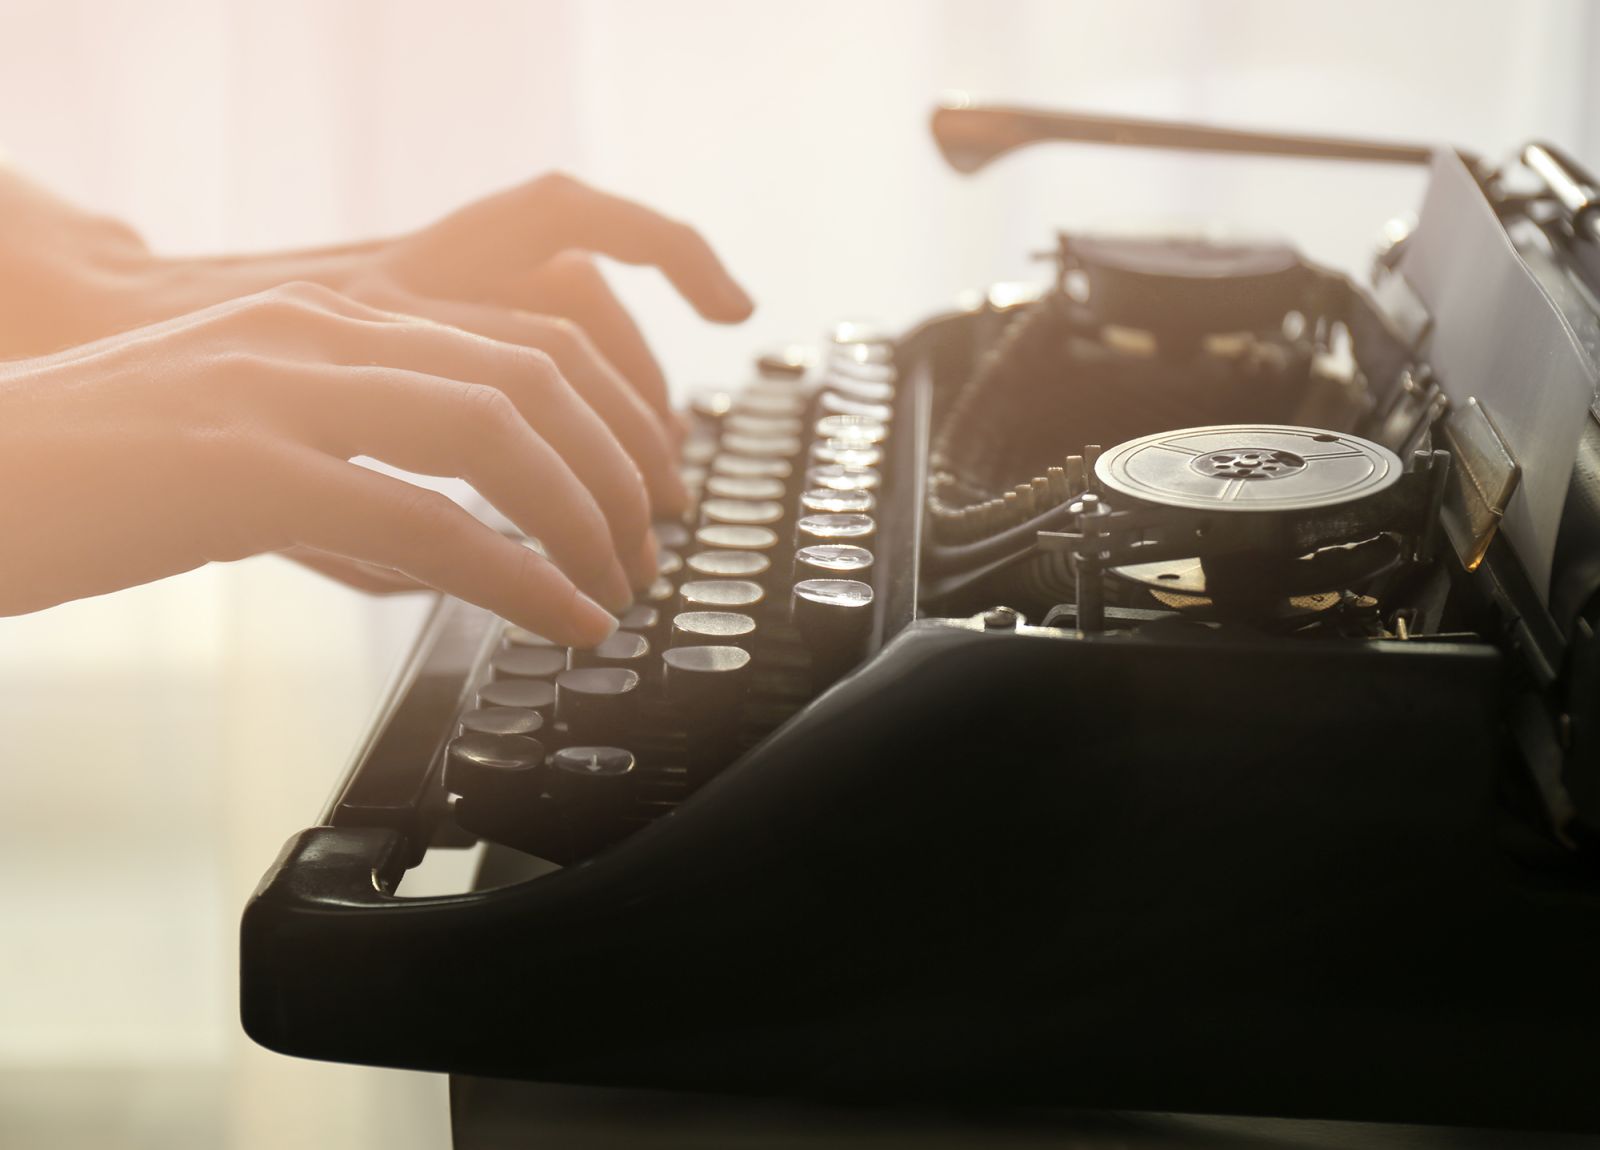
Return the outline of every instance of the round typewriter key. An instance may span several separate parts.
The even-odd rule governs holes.
[[[503,636],[506,644],[518,647],[549,648],[557,646],[550,639],[518,626],[508,626]]]
[[[724,417],[732,409],[734,397],[729,391],[715,390],[698,393],[691,400],[691,411],[700,418],[714,422]]]
[[[733,717],[726,708],[737,703],[746,681],[745,674],[751,662],[750,654],[740,647],[728,645],[677,646],[663,654],[668,700],[675,703],[714,703],[718,707],[709,717],[722,723],[730,723]]]
[[[719,578],[757,578],[770,570],[771,562],[767,555],[754,551],[712,550],[700,552],[689,557],[686,561],[688,571],[699,576]]]
[[[728,416],[723,427],[730,433],[763,437],[797,437],[803,432],[803,421],[797,416],[760,415],[740,412]]]
[[[806,488],[820,487],[836,490],[875,490],[881,485],[881,478],[878,472],[872,468],[834,464],[826,464],[810,468],[806,474]]]
[[[702,488],[709,474],[707,467],[703,466],[684,466],[679,469],[679,475],[684,485],[692,494]]]
[[[595,646],[587,649],[573,649],[571,656],[572,667],[641,667],[650,650],[649,641],[639,634],[629,631],[618,630]]]
[[[618,733],[627,731],[633,699],[639,689],[640,675],[632,669],[613,667],[585,667],[565,670],[555,679],[556,715],[579,739],[598,732]]]
[[[461,716],[458,726],[458,735],[512,736],[530,736],[535,734],[543,727],[543,717],[535,711],[509,707],[479,707],[468,711]]]
[[[787,489],[781,480],[765,477],[716,475],[708,478],[705,487],[706,494],[712,498],[755,501],[783,499]]]
[[[759,477],[783,480],[790,476],[793,467],[787,460],[771,458],[762,459],[724,453],[716,456],[709,467],[713,476]]]
[[[845,544],[819,544],[801,548],[797,551],[795,559],[795,571],[797,578],[804,579],[848,576],[866,570],[872,566],[874,559],[872,552],[862,547]]]
[[[566,667],[567,657],[564,649],[552,647],[509,647],[496,653],[490,660],[491,675],[496,680],[531,679],[552,679]]]
[[[889,371],[885,377],[873,377],[857,375],[844,368],[836,368],[823,385],[826,390],[857,401],[873,403],[890,403],[896,392],[892,383],[893,371]]]
[[[791,615],[794,626],[812,654],[815,670],[820,680],[831,682],[858,660],[864,652],[871,628],[873,593],[869,584],[852,579],[818,578],[801,580],[794,585],[791,601]]]
[[[660,614],[657,608],[644,604],[636,604],[619,616],[619,629],[623,631],[648,632],[659,626]]]
[[[465,796],[481,793],[506,794],[508,785],[512,789],[531,782],[544,757],[544,747],[538,740],[520,735],[467,734],[452,740],[447,751],[443,784],[449,792]]]
[[[674,586],[670,579],[659,575],[640,595],[644,602],[648,604],[656,604],[670,599],[674,591]]]
[[[879,446],[859,445],[846,440],[829,439],[814,442],[810,450],[811,462],[818,464],[838,464],[852,467],[867,468],[876,467],[882,460],[882,450]]]
[[[847,415],[885,425],[893,419],[893,409],[886,404],[865,401],[848,397],[830,389],[820,394],[818,402],[819,410],[826,415]]]
[[[794,456],[800,452],[802,445],[799,437],[767,436],[755,436],[735,434],[730,434],[722,436],[721,445],[724,452],[755,458],[785,458]]]
[[[739,413],[768,418],[793,418],[803,415],[807,401],[791,389],[784,395],[757,389],[758,385],[753,384],[738,399],[736,409]]]
[[[587,779],[600,778],[613,779],[631,774],[635,769],[635,756],[625,749],[607,746],[570,746],[554,752],[548,759],[550,767],[555,771]]]
[[[479,689],[477,699],[479,707],[509,707],[533,710],[548,716],[556,700],[556,691],[552,682],[540,679],[506,679],[487,684]]]
[[[815,425],[815,433],[818,439],[841,439],[856,445],[879,445],[887,436],[887,428],[883,421],[858,415],[834,414],[822,416]]]
[[[662,548],[658,553],[658,575],[665,577],[674,575],[681,571],[683,566],[683,559],[677,551]]]
[[[720,611],[691,611],[678,613],[673,619],[671,641],[673,647],[709,644],[732,644],[748,639],[756,631],[756,622],[749,616],[741,613]]]
[[[750,500],[719,498],[710,498],[701,503],[701,514],[707,524],[722,524],[770,527],[781,522],[784,514],[783,505],[775,500]]]
[[[711,439],[691,439],[685,443],[680,450],[680,459],[683,465],[690,467],[703,466],[707,465],[717,452],[716,444]]]
[[[764,589],[754,581],[731,579],[710,579],[685,582],[679,589],[679,598],[682,611],[689,612],[708,610],[746,611],[760,606],[765,598]]]
[[[794,381],[802,378],[817,360],[817,351],[813,347],[798,344],[787,346],[759,355],[756,360],[756,368],[762,377],[787,381],[787,386],[792,386]]]
[[[690,540],[689,531],[683,523],[675,521],[660,521],[653,524],[653,529],[656,535],[660,547],[665,549],[680,550],[686,546]]]
[[[876,500],[872,492],[863,490],[851,490],[837,491],[824,488],[817,488],[802,493],[799,500],[800,515],[857,513],[864,514],[869,513],[875,508]]]
[[[858,545],[872,538],[876,528],[875,519],[863,514],[844,513],[808,515],[800,518],[796,526],[796,536],[800,546],[834,543],[854,543]]]
[[[728,524],[708,524],[695,531],[695,541],[704,547],[711,549],[762,551],[771,550],[779,540],[776,533],[769,527]]]

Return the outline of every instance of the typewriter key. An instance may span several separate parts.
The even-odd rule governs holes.
[[[770,569],[771,561],[765,554],[753,551],[713,550],[693,554],[685,561],[688,571],[698,576],[728,578],[758,578]]]
[[[723,427],[730,433],[763,437],[797,437],[803,432],[803,422],[799,417],[749,414],[740,412],[728,416]]]
[[[669,577],[678,573],[683,568],[683,561],[681,555],[676,551],[663,548],[658,553],[658,576]]]
[[[692,439],[685,443],[680,451],[681,463],[687,467],[706,466],[716,453],[716,445],[711,439]]]
[[[724,453],[713,458],[710,467],[712,476],[756,477],[783,480],[788,478],[793,470],[788,460],[771,458],[762,459]]]
[[[650,650],[649,641],[635,632],[619,630],[593,647],[586,649],[573,649],[571,653],[571,666],[576,667],[631,667],[637,669],[642,666]]]
[[[624,835],[635,812],[635,792],[638,776],[634,754],[617,746],[583,745],[563,748],[550,755],[544,779],[550,799],[560,814],[561,835],[558,862],[571,862],[597,852]]]
[[[640,676],[635,670],[616,667],[583,667],[563,671],[555,680],[556,716],[577,739],[585,739],[593,736],[612,737],[629,730],[634,696],[639,692]]]
[[[771,500],[782,500],[786,492],[785,484],[779,479],[762,477],[714,475],[707,479],[705,489],[707,495],[714,498],[752,501]]]
[[[550,639],[518,626],[508,626],[503,636],[506,644],[518,647],[551,648],[557,646]]]
[[[778,539],[777,533],[768,527],[725,524],[709,524],[698,529],[695,533],[695,541],[704,547],[711,549],[742,550],[761,552],[769,551],[776,546]]]
[[[619,630],[640,633],[646,633],[655,629],[660,624],[660,614],[657,608],[644,604],[636,604],[619,616]]]
[[[872,552],[860,546],[838,544],[822,544],[804,547],[798,550],[795,557],[795,574],[798,579],[821,578],[847,576],[869,569],[875,560]]]
[[[783,505],[775,500],[753,500],[718,498],[710,498],[701,503],[701,514],[706,524],[722,524],[771,527],[781,522],[784,515]]]
[[[462,715],[458,725],[458,735],[513,736],[533,736],[543,727],[543,717],[535,711],[509,707],[480,707],[468,711]]]
[[[690,541],[688,529],[683,523],[675,521],[658,521],[652,525],[660,547],[665,549],[682,550]]]
[[[640,596],[646,605],[658,607],[662,604],[670,602],[674,595],[675,589],[671,580],[665,577],[657,577]]]
[[[869,491],[861,490],[837,491],[818,487],[802,493],[799,500],[799,511],[802,516],[826,514],[869,513],[874,509],[876,502],[875,496]]]
[[[796,525],[796,546],[804,547],[816,544],[843,543],[863,544],[874,536],[876,527],[875,520],[868,515],[853,513],[827,513],[801,516]]]
[[[881,484],[881,478],[878,472],[872,468],[839,464],[827,464],[811,467],[806,474],[806,488],[820,487],[836,490],[876,490]]]
[[[553,682],[541,679],[507,679],[489,683],[478,689],[477,700],[479,707],[509,707],[533,710],[548,718],[553,709],[556,699],[556,691]]]
[[[691,412],[698,418],[713,423],[722,419],[733,408],[734,396],[729,392],[722,389],[698,393],[690,401]]]
[[[806,399],[790,390],[785,395],[758,389],[757,385],[752,385],[737,399],[736,410],[743,414],[772,418],[791,418],[803,416],[806,406]]]
[[[794,585],[791,601],[791,616],[794,625],[812,655],[816,686],[820,689],[840,676],[863,657],[871,629],[873,593],[869,584],[851,579],[816,578],[801,580]]]
[[[887,436],[887,427],[883,421],[861,415],[834,414],[822,416],[815,425],[815,433],[818,439],[840,439],[859,446],[870,446],[882,443]]]
[[[748,615],[736,612],[716,611],[692,611],[677,613],[672,622],[671,643],[673,647],[712,644],[730,644],[748,640],[756,630],[756,622]]]
[[[828,439],[814,442],[810,450],[811,461],[816,464],[838,464],[850,467],[867,468],[875,467],[882,461],[882,449],[877,446],[859,445],[848,440]]]
[[[496,653],[490,660],[491,675],[496,680],[535,679],[551,679],[567,666],[567,655],[564,649],[553,647],[509,647]]]
[[[893,409],[886,404],[865,401],[848,397],[833,390],[826,390],[819,396],[818,403],[819,410],[826,415],[843,415],[856,417],[864,421],[874,421],[880,424],[887,424],[893,419]]]
[[[724,452],[753,458],[785,458],[794,456],[800,452],[802,445],[798,437],[727,434],[722,437],[721,446]]]
[[[730,763],[737,755],[739,730],[740,704],[747,689],[751,656],[740,647],[727,645],[677,646],[663,655],[665,692],[668,702],[683,722],[685,733],[685,764],[691,785],[701,783]]]
[[[755,361],[757,371],[764,378],[784,381],[788,387],[804,377],[817,360],[816,348],[804,345],[789,345],[782,348],[761,354]]]
[[[538,740],[521,735],[467,734],[452,740],[448,748],[443,781],[447,791],[466,797],[507,798],[535,784],[536,773],[544,758],[544,747]]]
[[[765,593],[760,584],[748,580],[728,579],[710,579],[685,582],[679,589],[679,600],[682,611],[689,612],[706,610],[719,611],[725,610],[746,612],[760,608],[765,598]]]
[[[824,383],[824,389],[847,398],[863,402],[886,404],[893,400],[895,392],[892,382],[893,374],[892,370],[884,377],[875,377],[852,374],[847,368],[836,368]]]

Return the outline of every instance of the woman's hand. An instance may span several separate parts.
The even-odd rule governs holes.
[[[610,290],[591,253],[659,267],[705,318],[734,323],[749,315],[751,302],[695,230],[636,204],[594,190],[567,176],[548,175],[466,207],[428,228],[392,239],[315,251],[238,258],[166,259],[155,257],[126,226],[73,209],[5,167],[0,169],[0,315],[0,355],[35,355],[156,322],[290,282],[316,282],[383,310],[420,317],[544,352],[611,428],[643,475],[658,515],[672,516],[684,509],[685,494],[673,463],[680,430],[670,409],[664,376],[637,327]]]
[[[377,578],[393,570],[467,599],[565,644],[592,645],[616,626],[604,607],[619,611],[656,573],[650,506],[638,470],[606,423],[542,352],[358,303],[318,285],[286,286],[47,357],[0,364],[0,537],[10,541],[0,565],[0,614],[19,613],[259,552],[302,548],[332,567],[361,564]],[[549,559],[481,524],[443,496],[347,461],[363,454],[418,473],[464,477],[523,530],[542,541]]]

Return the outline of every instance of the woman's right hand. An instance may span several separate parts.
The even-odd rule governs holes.
[[[527,348],[373,308],[316,285],[292,284],[49,356],[0,363],[0,614],[15,614],[262,552],[295,549],[392,570],[473,602],[563,644],[591,645],[615,629],[614,617],[656,573],[649,501],[638,468],[602,418],[567,384],[549,357]],[[412,472],[465,478],[522,530],[541,541],[549,559],[485,526],[444,496],[348,461],[369,456]]]

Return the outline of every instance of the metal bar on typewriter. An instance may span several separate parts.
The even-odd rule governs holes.
[[[977,104],[964,96],[953,96],[934,110],[931,123],[932,133],[946,160],[958,171],[972,174],[1006,153],[1043,142],[1064,141],[1148,148],[1419,165],[1428,165],[1436,149],[1427,145],[1229,129],[1176,122]]]

